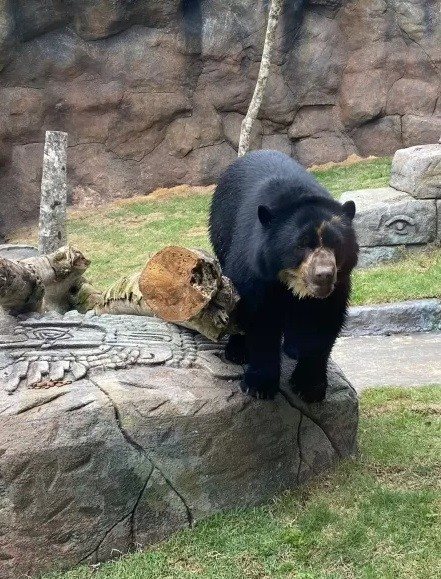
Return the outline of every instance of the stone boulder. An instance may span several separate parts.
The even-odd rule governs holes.
[[[345,192],[340,201],[354,200],[356,207],[354,223],[360,248],[358,264],[363,267],[373,266],[381,262],[394,260],[405,257],[407,253],[423,250],[427,247],[441,242],[441,144],[430,144],[397,150],[392,161],[390,187]]]
[[[407,192],[412,196],[418,199],[430,199],[441,198],[441,144],[417,146],[398,150],[394,155],[391,173],[391,186],[398,190]]]
[[[4,320],[1,326],[0,373],[0,577],[8,579],[105,560],[155,542],[214,513],[228,509],[253,506],[271,499],[275,494],[294,487],[331,466],[336,460],[355,455],[358,414],[357,395],[336,366],[329,367],[330,386],[325,403],[307,405],[298,399],[286,385],[291,363],[285,360],[281,392],[274,401],[259,401],[242,395],[237,385],[243,369],[225,362],[222,348],[191,332],[155,319],[126,316],[82,316],[76,313],[59,317],[32,317],[20,320]]]

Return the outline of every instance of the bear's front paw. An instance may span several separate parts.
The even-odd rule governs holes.
[[[325,399],[327,386],[327,380],[326,375],[320,374],[310,368],[306,368],[298,364],[293,373],[290,380],[293,390],[304,402],[311,403],[315,403],[323,401]]]
[[[277,376],[263,375],[253,372],[246,372],[241,383],[241,391],[258,399],[264,399],[273,400],[278,390],[279,380]]]
[[[228,361],[241,365],[247,363],[248,359],[248,355],[246,346],[245,335],[232,335],[229,339],[227,344],[225,348],[225,356]]]

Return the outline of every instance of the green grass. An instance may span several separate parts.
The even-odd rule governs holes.
[[[70,243],[81,249],[92,261],[87,275],[97,287],[104,289],[120,277],[142,267],[149,256],[165,246],[173,244],[210,249],[207,233],[207,218],[211,197],[207,188],[195,189],[196,194],[167,196],[164,200],[153,200],[146,197],[96,208],[92,211],[77,211],[71,215],[68,226]],[[432,253],[414,257],[397,264],[386,265],[367,271],[354,273],[353,304],[363,304],[441,296],[441,250]],[[346,166],[340,166],[315,171],[317,178],[337,197],[345,190],[385,186],[389,182],[391,159],[376,159]],[[28,241],[35,240],[35,232],[23,234],[18,238]],[[181,192],[186,193],[186,187],[180,187]]]
[[[434,249],[424,253],[416,254],[395,263],[386,264],[365,270],[356,270],[353,275],[353,282],[352,303],[355,305],[381,303],[433,297],[441,297],[441,249]]]
[[[372,188],[384,187],[389,185],[391,166],[391,158],[379,158],[371,161],[365,161],[345,166],[338,166],[327,169],[318,169],[313,172],[319,181],[337,198],[345,191]]]
[[[441,502],[441,387],[432,386],[419,389],[378,389],[366,391],[361,397],[360,445],[361,455],[358,461],[341,463],[334,471],[299,489],[279,497],[272,504],[259,508],[215,516],[147,551],[134,554],[92,570],[85,567],[66,573],[49,575],[45,579],[304,579],[433,579],[441,577],[441,528],[439,518]]]

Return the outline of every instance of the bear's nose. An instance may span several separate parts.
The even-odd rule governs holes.
[[[334,280],[334,268],[330,267],[319,267],[316,271],[314,276],[315,280],[316,283],[321,284],[331,284]]]

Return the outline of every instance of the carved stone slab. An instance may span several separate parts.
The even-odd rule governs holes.
[[[43,388],[50,382],[70,383],[96,373],[113,369],[124,369],[136,365],[151,366],[164,364],[168,366],[205,368],[216,377],[226,379],[238,378],[243,370],[223,361],[220,356],[224,346],[209,341],[198,334],[154,318],[130,316],[82,316],[74,311],[62,317],[34,316],[4,328],[0,349],[0,382],[7,393],[11,394],[21,386],[28,388]]]
[[[356,215],[354,221],[358,242],[362,247],[426,244],[435,241],[437,223],[435,200],[423,200],[415,199],[406,193],[398,191],[390,187],[384,188],[352,191],[342,194],[341,202],[353,200],[356,206]]]
[[[358,413],[357,395],[337,367],[329,367],[330,388],[325,403],[305,405],[287,387],[287,376],[293,365],[285,359],[281,393],[272,401],[258,401],[242,395],[237,385],[243,369],[225,362],[222,348],[193,333],[158,320],[131,316],[83,316],[76,314],[56,317],[35,317],[0,322],[0,578],[10,579],[87,562],[99,562],[162,539],[176,530],[193,525],[195,521],[222,510],[259,504],[323,471],[337,459],[355,454]]]

